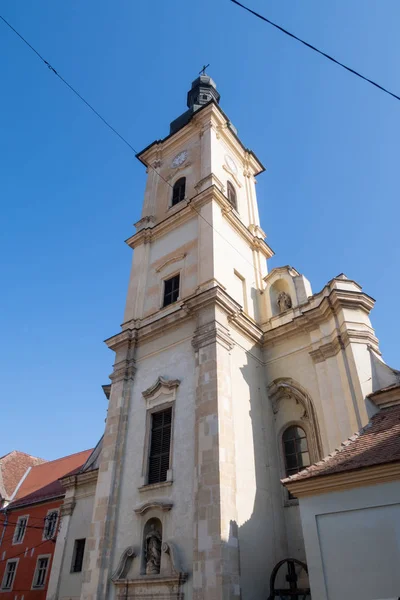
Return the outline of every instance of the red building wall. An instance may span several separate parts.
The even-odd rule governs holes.
[[[0,514],[0,590],[2,585],[8,558],[19,558],[11,591],[0,591],[0,599],[1,600],[45,600],[55,545],[55,541],[58,530],[58,522],[53,540],[44,540],[44,527],[47,514],[50,509],[59,509],[62,503],[62,498],[38,504],[28,505],[8,511],[7,515]],[[50,555],[43,589],[32,589],[33,580],[37,564],[37,560],[40,555]],[[18,518],[25,515],[29,516],[22,543],[12,543]],[[7,518],[8,524],[4,525]]]

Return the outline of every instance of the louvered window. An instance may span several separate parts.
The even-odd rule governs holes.
[[[230,181],[228,181],[227,184],[227,196],[230,203],[237,211],[237,203],[236,192],[234,187]]]
[[[169,468],[171,434],[172,412],[172,407],[168,409],[158,412],[152,414],[151,438],[150,447],[148,481],[149,484],[167,481],[167,472]]]

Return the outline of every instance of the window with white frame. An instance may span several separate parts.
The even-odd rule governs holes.
[[[55,537],[59,513],[58,510],[49,510],[45,518],[43,535],[43,539],[51,539]]]
[[[35,589],[44,588],[50,560],[50,555],[43,555],[38,557],[32,585],[32,588]]]
[[[19,516],[18,518],[13,537],[13,544],[23,543],[22,542],[26,531],[29,515]]]
[[[17,569],[18,559],[9,559],[7,562],[2,582],[1,589],[5,591],[11,591],[13,586]]]

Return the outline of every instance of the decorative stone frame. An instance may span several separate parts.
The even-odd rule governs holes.
[[[146,390],[141,393],[146,403],[146,419],[144,448],[142,468],[142,479],[140,489],[141,491],[171,485],[173,481],[173,457],[174,435],[175,407],[175,402],[177,389],[181,380],[169,380],[159,376],[155,383]],[[151,432],[151,420],[154,413],[164,410],[171,407],[172,408],[171,423],[171,436],[169,462],[169,468],[167,474],[167,481],[153,484],[148,484],[149,457],[150,452]]]
[[[319,460],[323,457],[321,438],[317,419],[314,406],[310,396],[306,390],[299,384],[290,378],[280,378],[271,383],[268,387],[268,395],[272,403],[272,408],[275,416],[279,411],[279,404],[282,399],[287,398],[294,399],[303,409],[303,413],[300,418],[290,419],[284,422],[276,433],[276,437],[278,450],[280,474],[282,478],[286,478],[286,471],[283,442],[282,437],[285,430],[291,426],[298,426],[303,429],[306,435],[311,464]],[[298,500],[289,498],[289,493],[286,488],[282,488],[283,502],[285,506],[292,506],[298,504]]]

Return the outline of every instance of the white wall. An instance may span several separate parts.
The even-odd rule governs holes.
[[[400,596],[400,481],[303,498],[299,502],[309,571],[312,597],[317,600],[376,600]]]
[[[65,545],[63,562],[61,572],[59,595],[59,600],[72,600],[80,598],[83,574],[84,572],[72,573],[71,569],[75,539],[89,538],[89,529],[92,517],[94,498],[94,492],[93,495],[76,499],[76,504],[70,519],[68,534]]]

